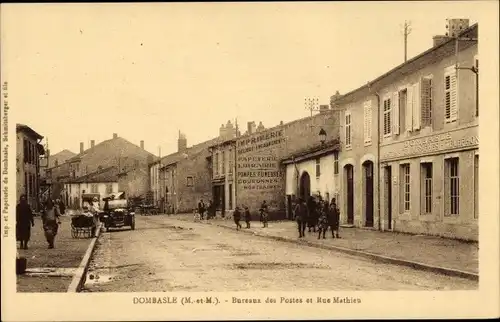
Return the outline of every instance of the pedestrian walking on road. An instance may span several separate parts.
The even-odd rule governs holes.
[[[301,238],[305,236],[306,225],[307,223],[309,214],[308,213],[308,208],[305,202],[302,198],[299,198],[297,205],[295,206],[294,213],[295,219],[297,223],[298,227],[299,234],[299,238]]]
[[[338,208],[336,204],[336,199],[332,198],[329,209],[329,224],[331,228],[332,232],[332,237],[335,238],[340,238],[339,234],[340,218],[340,213]],[[335,233],[336,231],[336,235],[335,237]]]
[[[65,205],[62,200],[58,199],[58,203],[60,214],[63,215],[65,214],[65,209],[66,209]]]
[[[203,199],[202,198],[198,204],[198,211],[200,215],[200,219],[203,220],[205,211],[206,209]],[[207,218],[208,220],[208,215]]]
[[[238,230],[242,228],[241,223],[240,225],[241,215],[240,209],[237,205],[233,214],[233,219],[236,225],[236,229]]]
[[[31,229],[34,225],[34,220],[32,211],[26,199],[25,195],[21,195],[19,204],[16,207],[16,237],[17,241],[20,241],[20,249],[28,249],[28,243],[30,239]]]
[[[59,225],[60,224],[59,217],[59,211],[58,207],[54,204],[53,200],[49,198],[46,203],[45,209],[42,216],[43,226],[44,231],[46,239],[48,243],[48,248],[54,248],[54,244],[55,238],[57,234]]]
[[[316,232],[316,226],[318,218],[318,209],[317,204],[314,197],[310,196],[307,203],[308,213],[308,220],[307,224],[309,233],[310,232]]]
[[[246,229],[250,229],[251,214],[250,213],[248,206],[245,206],[244,208],[245,212],[244,210],[244,216],[246,224]]]

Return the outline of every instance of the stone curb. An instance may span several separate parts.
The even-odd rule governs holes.
[[[409,267],[418,270],[428,271],[444,275],[463,278],[475,281],[479,281],[479,275],[475,273],[437,266],[406,260],[390,257],[368,252],[337,246],[320,244],[305,240],[298,240],[285,237],[276,236],[254,232],[256,231],[241,230],[242,232],[253,235],[290,243],[306,245],[312,247],[335,251],[357,256],[363,257],[385,263]],[[207,224],[233,230],[234,232],[235,228],[210,222],[207,222]],[[178,220],[189,221],[183,219]]]
[[[86,252],[81,262],[74,275],[71,283],[68,288],[67,293],[78,293],[83,286],[86,280],[86,275],[90,261],[91,255],[92,255],[96,245],[96,243],[101,233],[102,223],[99,223],[96,229],[96,236],[92,239],[90,244],[86,251]]]

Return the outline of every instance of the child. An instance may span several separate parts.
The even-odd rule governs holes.
[[[268,215],[267,211],[265,211],[262,207],[260,210],[260,214],[261,220],[263,224],[263,228],[268,227]]]
[[[238,205],[235,209],[233,216],[234,221],[236,225],[236,229],[238,230],[242,228],[241,223],[240,225],[241,213],[239,208]]]
[[[327,214],[322,208],[320,211],[320,215],[318,221],[318,239],[322,238],[321,237],[321,234],[323,234],[323,239],[326,239],[325,234],[328,229],[328,221]]]
[[[248,206],[246,206],[244,207],[245,211],[244,214],[246,225],[246,229],[249,229],[250,227],[251,216]]]

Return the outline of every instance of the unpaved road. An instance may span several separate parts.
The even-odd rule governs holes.
[[[122,230],[102,233],[90,265],[89,274],[83,292],[151,292],[174,291],[325,291],[350,290],[456,290],[477,289],[478,282],[420,271],[405,267],[381,263],[332,251],[277,241],[205,224],[181,221],[168,215],[136,217],[136,231]]]

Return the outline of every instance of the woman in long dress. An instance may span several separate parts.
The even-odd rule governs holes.
[[[31,231],[31,227],[34,226],[34,220],[31,208],[27,202],[26,197],[22,195],[19,203],[16,207],[16,237],[17,241],[20,241],[20,249],[28,249],[28,242],[30,239]]]

